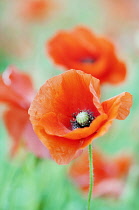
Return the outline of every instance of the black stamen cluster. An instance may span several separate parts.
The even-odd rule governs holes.
[[[88,58],[90,57],[82,59],[81,60],[80,62],[85,63],[90,63],[90,64],[95,62],[97,60],[93,58]]]
[[[89,127],[91,123],[95,118],[96,117],[92,114],[94,113],[89,110],[79,110],[79,112],[78,113],[74,113],[72,114],[73,120],[69,121],[71,122],[72,130],[79,128]],[[87,113],[89,117],[88,122],[84,125],[79,124],[76,119],[76,116],[81,112],[87,112]]]

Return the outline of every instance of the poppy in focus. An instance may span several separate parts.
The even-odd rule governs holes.
[[[10,65],[3,73],[0,77],[0,103],[2,103],[7,105],[3,115],[4,121],[7,129],[9,133],[13,140],[13,147],[12,145],[11,155],[15,155],[23,139],[23,142],[27,148],[37,156],[40,157],[48,157],[50,156],[48,151],[39,140],[34,132],[32,128],[32,126],[29,120],[28,110],[31,102],[32,101],[35,94],[35,93],[31,79],[28,75],[19,71],[14,67]]]
[[[132,159],[131,156],[124,154],[125,153],[112,157],[114,158],[111,158],[102,153],[103,152],[97,149],[93,149],[93,157],[94,177],[94,181],[93,196],[97,197],[100,196],[108,196],[119,197],[122,193],[124,189],[125,179],[128,175],[129,170],[132,163]],[[89,168],[88,153],[86,150],[77,160],[73,162],[71,166],[69,171],[69,175],[78,188],[84,193],[88,193],[89,187]]]
[[[53,60],[57,64],[63,66],[66,70],[72,69],[81,70],[92,75],[93,76],[99,79],[101,83],[106,83],[117,84],[125,79],[126,73],[126,67],[123,61],[120,60],[117,56],[113,44],[108,40],[102,37],[97,36],[91,31],[85,27],[77,27],[71,31],[61,31],[57,33],[54,37],[49,40],[46,49]]]
[[[49,150],[52,157],[58,164],[66,164],[79,155],[80,151],[91,143],[93,139],[101,136],[106,133],[112,123],[114,119],[124,120],[128,116],[130,108],[132,104],[132,97],[130,93],[126,92],[121,93],[121,94],[101,103],[100,100],[100,85],[99,80],[95,78],[90,75],[78,70],[71,70],[59,75],[54,77],[50,79],[42,86],[31,104],[29,111],[30,117],[31,122],[35,131],[39,138],[43,143]]]

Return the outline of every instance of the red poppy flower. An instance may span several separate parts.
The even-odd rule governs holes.
[[[46,17],[49,13],[51,7],[50,0],[23,0],[25,1],[20,1],[18,5],[17,4],[18,8],[18,14],[20,11],[20,15],[24,18],[24,20],[32,21],[36,21],[45,19]]]
[[[127,24],[127,19],[128,21],[128,25],[130,21],[137,21],[137,20],[139,16],[139,5],[138,1],[134,0],[132,1],[122,0],[116,0],[110,1],[112,0],[105,0],[107,1],[102,0],[102,5],[104,9],[106,8],[105,12],[108,12],[110,19],[111,17],[115,24],[117,19],[118,22],[118,20],[121,21],[120,24],[121,28],[124,24]],[[116,25],[118,25],[117,23]]]
[[[84,148],[91,143],[94,138],[101,136],[106,133],[112,122],[115,119],[123,120],[128,116],[129,112],[132,102],[132,97],[130,93],[125,92],[108,100],[101,103],[99,99],[100,97],[100,87],[99,80],[93,77],[89,74],[85,74],[84,72],[76,70],[70,70],[58,76],[56,76],[50,79],[43,85],[33,101],[29,110],[30,118],[34,129],[36,133],[45,146],[49,149],[52,157],[58,164],[66,164],[68,163],[77,156],[77,152]]]
[[[131,156],[124,154],[116,156],[112,158],[110,158],[101,152],[101,151],[94,149],[93,152],[93,157],[94,177],[94,183],[93,194],[95,197],[98,196],[112,196],[116,197],[120,196],[122,192],[123,192],[125,179],[128,174],[132,161],[132,160]],[[76,161],[74,161],[70,168],[69,173],[69,175],[82,192],[86,194],[88,192],[89,188],[89,167],[88,154],[86,150]]]
[[[138,28],[136,25],[138,23],[139,15],[139,1],[134,0],[130,1],[124,0],[101,0],[101,8],[103,8],[103,13],[105,14],[104,18],[103,25],[105,25],[105,33],[106,33],[114,40],[115,38],[116,42],[119,42],[120,41],[120,43],[126,51],[129,50],[131,51],[131,47],[133,49],[137,49],[136,35]],[[131,41],[132,40],[131,46],[129,43],[131,42]],[[120,40],[121,39],[122,39],[124,40]],[[131,40],[126,40],[129,39]]]
[[[30,151],[31,151],[36,155],[40,157],[46,157],[50,156],[48,151],[42,144],[37,137],[32,128],[32,126],[29,120],[28,109],[33,98],[35,93],[33,87],[31,79],[27,74],[19,72],[15,67],[11,66],[0,76],[0,103],[5,103],[8,107],[4,113],[4,119],[6,127],[9,133],[13,140],[13,145],[12,149],[11,154],[14,155],[18,148],[21,142],[22,138],[24,139],[24,143]]]
[[[104,38],[96,36],[95,34],[85,27],[77,27],[72,31],[61,31],[54,36],[48,43],[47,48],[49,54],[56,64],[58,64],[66,68],[67,70],[72,69],[82,70],[86,73],[88,73],[97,78],[103,83],[107,82],[112,84],[116,84],[123,81],[126,75],[126,67],[124,63],[120,60],[119,60],[117,56],[113,45],[111,42]]]

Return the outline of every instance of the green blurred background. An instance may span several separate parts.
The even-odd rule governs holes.
[[[57,31],[61,29],[70,29],[77,25],[84,25],[88,26],[98,34],[104,35],[114,42],[120,55],[126,61],[128,69],[128,76],[125,82],[118,86],[114,86],[106,85],[102,87],[102,101],[118,94],[124,91],[128,91],[133,95],[134,101],[130,116],[124,121],[115,121],[111,129],[105,136],[95,140],[94,144],[102,148],[107,153],[112,155],[123,150],[133,155],[134,159],[134,164],[130,172],[126,183],[125,192],[118,200],[107,198],[95,198],[92,202],[92,209],[99,210],[139,210],[139,156],[138,152],[139,144],[139,125],[138,121],[139,111],[138,107],[139,99],[139,74],[138,70],[139,66],[139,43],[138,16],[135,15],[137,8],[136,1],[133,1],[133,8],[134,12],[129,11],[117,10],[122,13],[115,12],[113,15],[112,9],[116,8],[116,3],[112,6],[109,0],[57,0],[53,1],[54,5],[51,9],[51,12],[43,22],[25,22],[16,17],[13,4],[16,4],[16,0],[0,0],[0,72],[3,72],[9,65],[13,64],[23,71],[27,72],[32,76],[36,90],[48,79],[61,73],[60,69],[54,65],[46,54],[45,49],[46,42]],[[9,151],[10,139],[4,126],[2,119],[0,119],[0,209],[5,210],[82,210],[86,209],[86,199],[77,188],[73,185],[72,181],[68,178],[67,172],[69,166],[61,166],[50,160],[40,159],[22,149],[13,160],[9,158]],[[3,105],[0,108],[0,117],[2,117]]]

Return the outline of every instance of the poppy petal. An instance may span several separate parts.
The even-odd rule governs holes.
[[[39,127],[34,127],[34,129],[38,136],[46,147],[48,148],[53,159],[59,164],[67,164],[76,157],[80,154],[81,144],[82,146],[83,140],[79,139],[81,140],[74,141],[69,139],[59,137],[46,134],[45,130]]]
[[[10,86],[5,85],[5,83],[3,81],[2,77],[0,77],[0,102],[8,103],[8,104],[12,105],[19,106],[19,102],[23,101],[22,100],[22,97],[18,95],[15,94],[13,90],[8,87]]]
[[[129,115],[131,106],[132,106],[132,96],[131,94],[127,92],[123,92],[123,93],[108,100],[103,102],[102,105],[105,113],[107,113],[109,120],[116,119],[123,120]]]
[[[11,154],[12,156],[15,155],[20,144],[20,141],[25,127],[28,120],[28,115],[26,111],[26,110],[21,109],[16,107],[12,107],[4,113],[4,119],[6,127],[9,133],[13,140],[13,145],[11,150]]]
[[[57,34],[56,33],[55,37],[48,42],[48,51],[51,56],[55,59],[55,61],[62,65],[63,61],[67,61],[64,63],[67,64],[70,59],[78,61],[81,57],[83,57],[87,55],[94,54],[95,57],[97,52],[98,53],[97,49],[96,51],[97,40],[96,38],[91,36],[91,41],[92,41],[93,38],[93,42],[91,42],[90,41],[90,32],[86,30],[86,31],[82,28],[82,30],[81,31],[81,27],[76,30],[71,32],[61,31]],[[83,38],[85,32],[89,40]],[[68,56],[65,56],[65,52],[66,54]],[[93,43],[96,42],[95,44]],[[80,33],[79,31],[80,29]],[[84,32],[83,31],[84,30]]]
[[[49,151],[42,143],[38,138],[34,131],[33,130],[31,123],[28,121],[26,124],[23,134],[23,138],[26,146],[28,150],[29,150],[34,153],[37,157],[44,158],[50,158],[50,154]]]
[[[19,72],[14,66],[9,66],[4,72],[0,78],[0,87],[1,85],[0,92],[0,101],[19,106],[24,108],[28,108],[31,102],[34,95],[34,92],[32,82],[30,78],[27,74]]]
[[[123,153],[119,154],[119,156],[116,156],[113,160],[115,163],[116,168],[117,166],[117,177],[124,176],[124,174],[128,173],[129,170],[133,162],[133,159],[131,155],[129,154],[124,153],[126,152],[121,152]]]
[[[113,68],[113,72],[112,74],[108,74],[107,73],[106,78],[105,80],[109,79],[110,80],[112,84],[116,84],[121,82],[126,78],[127,70],[126,72],[126,67],[125,63],[121,62],[117,60],[117,63],[116,61]]]
[[[112,124],[114,119],[123,120],[129,115],[130,109],[132,105],[132,95],[130,93],[126,92],[123,93],[108,100],[103,102],[102,105],[104,110],[108,117],[107,121],[102,124],[102,125],[97,131],[97,132],[92,135],[91,138],[89,137],[86,138],[83,144],[83,148],[84,147],[91,143],[92,140],[99,137],[103,136],[109,129]]]
[[[112,120],[108,120],[110,121],[104,121],[104,123],[102,123],[99,129],[94,133],[92,135],[85,138],[83,143],[82,148],[84,148],[90,144],[93,140],[104,135],[106,132],[107,134],[107,132],[112,124]]]
[[[93,193],[94,197],[106,196],[113,197],[119,197],[123,191],[124,187],[124,181],[120,180],[116,178],[107,178],[109,179],[105,179],[103,180],[94,187]]]
[[[125,63],[120,60],[116,55],[116,53],[113,45],[105,39],[103,38],[99,38],[99,42],[102,48],[103,60],[104,58],[106,62],[104,66],[105,66],[106,70],[104,74],[102,76],[101,74],[99,79],[104,82],[106,82],[108,81],[112,84],[116,84],[121,82],[125,79],[126,75],[126,67]]]

